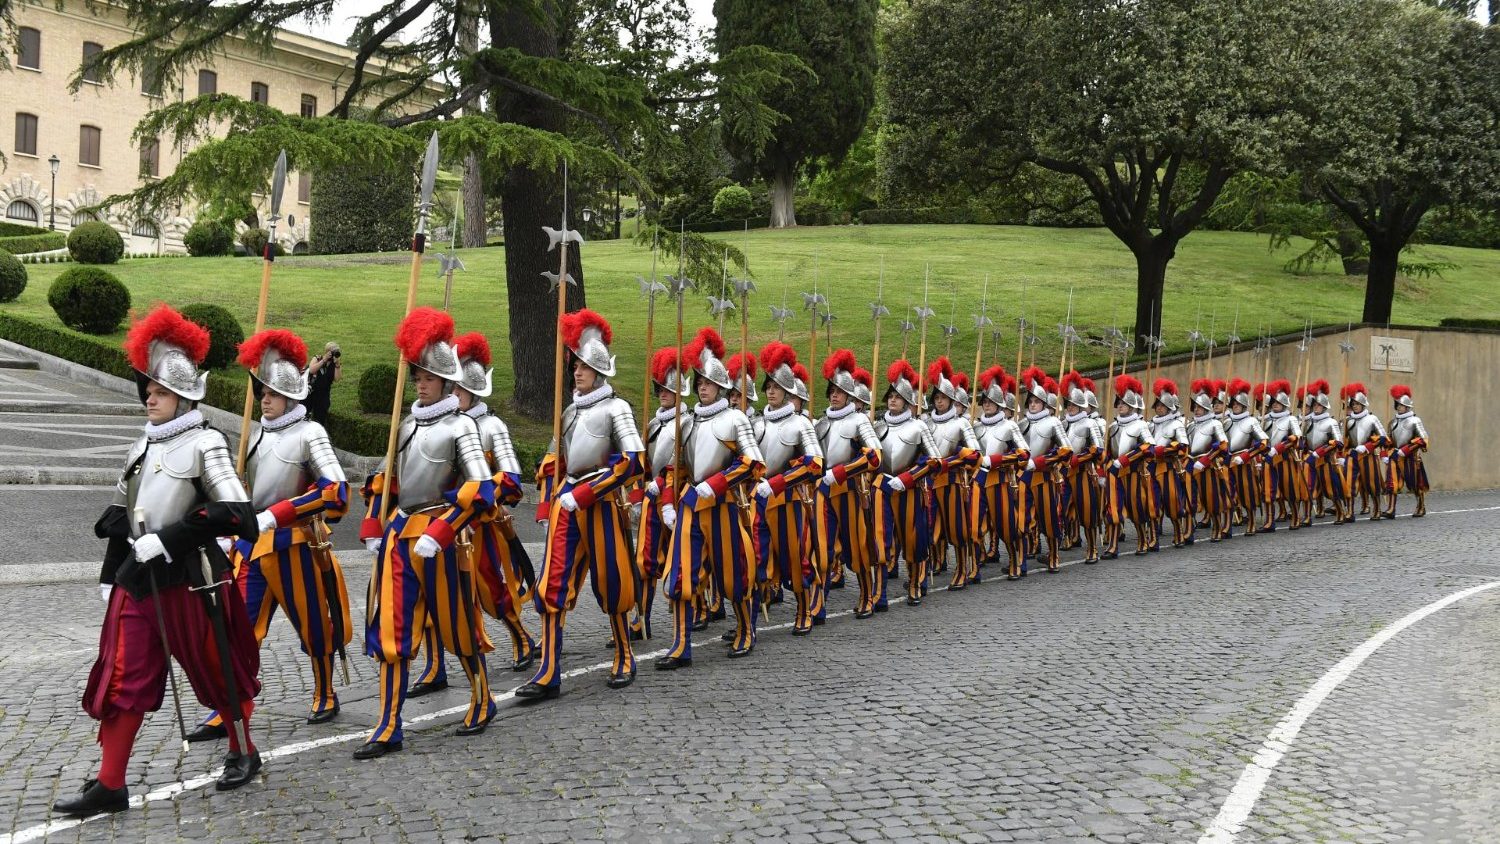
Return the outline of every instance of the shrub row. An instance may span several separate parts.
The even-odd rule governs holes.
[[[1494,330],[1500,330],[1500,319],[1492,318],[1476,318],[1448,317],[1440,320],[1440,327],[1489,329]]]
[[[27,253],[52,251],[63,248],[66,244],[66,237],[63,233],[42,231],[41,233],[0,236],[0,249],[15,255]]]
[[[40,227],[27,225],[5,221],[0,221],[0,238],[16,236],[43,234],[49,233],[49,230]]]

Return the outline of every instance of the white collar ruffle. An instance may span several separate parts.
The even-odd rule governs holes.
[[[450,394],[430,405],[424,405],[414,402],[411,409],[413,417],[419,422],[426,422],[457,411],[459,404],[456,395]]]
[[[261,424],[263,430],[273,432],[282,430],[304,419],[307,415],[306,406],[299,403],[290,410],[273,420],[262,419]]]
[[[159,442],[176,436],[186,431],[203,424],[204,420],[200,411],[195,408],[165,423],[157,424],[149,422],[145,423],[144,432],[149,442]]]

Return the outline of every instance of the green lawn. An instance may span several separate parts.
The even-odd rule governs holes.
[[[874,300],[881,261],[885,267],[885,299],[894,316],[883,327],[883,362],[901,350],[897,319],[921,300],[923,267],[931,265],[931,305],[937,314],[929,332],[929,358],[945,346],[937,323],[949,322],[956,296],[959,334],[952,343],[958,369],[972,369],[976,337],[969,314],[977,313],[984,276],[990,274],[990,314],[1005,332],[1000,358],[1009,367],[1015,363],[1015,323],[1024,283],[1026,314],[1042,326],[1037,362],[1055,369],[1060,346],[1054,326],[1064,319],[1070,287],[1076,289],[1074,323],[1082,330],[1132,322],[1135,269],[1130,255],[1107,231],[988,226],[847,226],[719,235],[746,250],[760,292],[751,299],[750,338],[754,349],[777,334],[768,309],[786,297],[797,315],[787,327],[787,338],[806,357],[809,327],[797,293],[812,290],[814,269],[834,311],[834,344],[853,348],[867,367],[874,331],[866,304]],[[1221,340],[1227,334],[1238,306],[1241,336],[1252,341],[1262,324],[1282,333],[1298,330],[1306,319],[1321,324],[1359,320],[1364,282],[1333,272],[1297,277],[1280,270],[1290,252],[1268,253],[1264,236],[1200,231],[1185,239],[1168,272],[1164,331],[1174,348],[1182,348],[1201,311],[1204,332],[1215,315]],[[296,329],[315,349],[331,338],[344,347],[345,380],[334,389],[335,408],[357,412],[355,381],[368,364],[397,360],[391,339],[402,303],[409,264],[406,254],[286,257],[276,262],[269,307],[269,325]],[[224,305],[251,327],[261,266],[254,260],[173,258],[128,260],[113,269],[132,291],[137,310],[161,300],[179,306],[198,301]],[[651,253],[627,241],[599,241],[583,246],[589,304],[614,322],[620,369],[616,385],[638,403],[647,352],[643,347],[646,311],[634,278],[651,272]],[[1401,282],[1393,317],[1397,323],[1432,324],[1447,316],[1500,317],[1500,252],[1424,246],[1422,256],[1460,265],[1443,279]],[[455,280],[454,311],[460,331],[481,330],[490,335],[495,351],[497,395],[511,392],[502,247],[462,251],[468,270]],[[67,265],[29,266],[31,283],[21,298],[0,308],[57,325],[45,298],[48,285]],[[443,290],[434,261],[429,259],[419,303],[439,306]],[[706,291],[690,298],[688,333],[706,321]],[[518,436],[533,441],[545,436],[546,424],[518,424]],[[657,338],[670,337],[671,324],[658,321]],[[726,333],[732,350],[738,345],[738,324]],[[1082,353],[1081,365],[1104,360]]]

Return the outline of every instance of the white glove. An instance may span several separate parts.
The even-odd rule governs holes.
[[[706,481],[696,484],[695,489],[699,498],[705,500],[711,501],[717,496],[712,486]]]
[[[169,564],[171,559],[156,533],[149,533],[134,541],[134,554],[137,561],[147,562],[157,557],[165,557]]]
[[[233,544],[232,540],[227,537],[218,537],[216,541],[221,550],[227,555],[229,554],[232,548]]]
[[[1355,448],[1356,453],[1362,455],[1367,453],[1369,448],[1364,444],[1360,444]]]
[[[887,488],[892,492],[898,493],[904,491],[906,488],[903,482],[899,476],[891,476],[887,482]]]
[[[379,555],[382,539],[378,537],[375,537],[364,540],[365,546],[370,553],[377,555]]]
[[[577,510],[578,506],[576,499],[572,493],[568,492],[561,495],[559,499],[559,504],[564,511],[573,512]]]
[[[1381,459],[1383,464],[1389,464],[1390,462],[1390,458],[1384,455]]]
[[[755,491],[756,496],[761,499],[767,499],[775,492],[767,480],[761,480],[756,484]]]
[[[259,513],[257,517],[257,522],[258,530],[262,533],[268,532],[274,530],[278,525],[276,518],[269,510],[264,510]]]
[[[1243,465],[1244,461],[1242,455],[1235,455],[1232,460],[1232,465],[1239,466]]]
[[[1204,464],[1197,461],[1192,461],[1192,470],[1195,472],[1201,471],[1205,468]]]
[[[675,506],[671,504],[665,504],[661,510],[661,517],[663,525],[670,530],[674,528],[677,520],[677,516]]]
[[[827,470],[824,475],[822,481],[823,484],[830,487],[834,486],[837,482],[837,478],[833,470]]]
[[[644,492],[645,496],[654,498],[660,494],[661,490],[660,479],[654,479],[644,486]]]
[[[1340,467],[1344,466],[1346,463],[1346,459],[1341,457],[1336,459],[1336,465]]]
[[[1113,460],[1111,465],[1114,469],[1119,470],[1123,469],[1123,463],[1118,459]]]
[[[413,546],[413,552],[417,557],[425,559],[436,557],[442,549],[438,542],[430,536],[424,534],[417,539]]]
[[[1034,458],[1029,458],[1026,465],[1027,471],[1035,471],[1036,467],[1036,463]]]
[[[108,604],[112,593],[113,585],[106,583],[99,583],[99,589],[101,598],[104,603]]]

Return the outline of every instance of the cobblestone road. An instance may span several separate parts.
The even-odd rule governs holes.
[[[804,842],[889,839],[933,841],[1195,841],[1274,726],[1323,673],[1383,627],[1446,595],[1500,578],[1500,494],[1433,496],[1427,519],[1285,532],[1031,576],[1017,583],[991,582],[858,622],[845,614],[802,640],[783,627],[767,631],[750,659],[725,661],[712,627],[691,670],[662,675],[643,663],[639,682],[622,692],[603,688],[604,626],[587,593],[568,629],[565,663],[582,674],[566,681],[563,699],[524,709],[508,699],[491,730],[472,740],[452,737],[453,714],[409,728],[406,752],[371,763],[349,758],[373,717],[371,663],[356,657],[340,720],[317,728],[304,724],[308,674],[287,627],[278,620],[267,645],[257,739],[264,751],[283,750],[258,782],[226,796],[201,786],[113,817],[53,831],[48,840],[341,840],[710,841],[759,839]],[[1500,634],[1500,588],[1446,607],[1392,639],[1321,703],[1270,777],[1240,840],[1481,841],[1500,837],[1500,668],[1493,654]],[[90,776],[98,751],[77,700],[92,657],[102,608],[92,583],[0,588],[0,630],[9,646],[0,657],[0,831],[37,835],[53,799]],[[147,720],[128,779],[136,796],[208,773],[222,747],[180,752],[168,706]],[[462,705],[467,692],[459,688],[408,706],[409,717]],[[506,693],[523,679],[500,669],[494,687]],[[788,613],[778,606],[769,623],[784,626]]]

